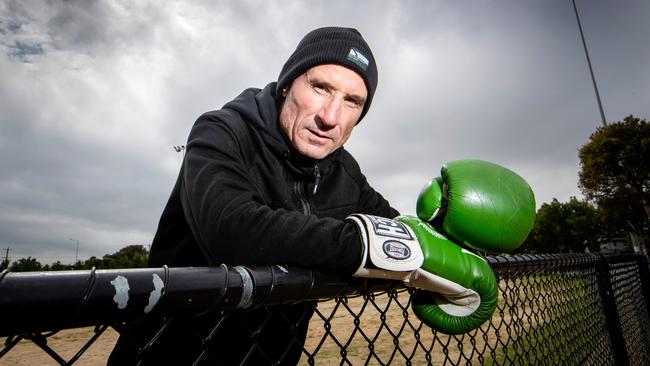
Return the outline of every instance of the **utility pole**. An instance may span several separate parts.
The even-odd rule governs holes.
[[[4,261],[8,263],[9,256],[8,258],[9,251],[12,249],[9,247],[5,248],[4,247],[5,253],[5,257]]]
[[[12,249],[9,247],[5,248],[4,247],[5,253],[5,259],[1,262],[0,263],[0,271],[8,270],[9,268],[9,251]]]

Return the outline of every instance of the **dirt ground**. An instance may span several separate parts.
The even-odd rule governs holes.
[[[446,356],[463,364],[467,361],[462,356],[463,349],[468,353],[472,353],[472,348],[485,346],[485,339],[496,339],[498,334],[485,334],[474,337],[460,337],[436,336],[425,327],[417,331],[412,328],[421,325],[408,306],[408,294],[402,291],[396,299],[392,299],[385,295],[379,296],[372,302],[366,301],[362,297],[350,298],[346,304],[330,301],[319,303],[318,310],[325,319],[315,314],[311,322],[305,349],[311,353],[317,351],[314,357],[315,364],[320,365],[339,364],[342,358],[341,349],[337,342],[345,345],[345,357],[352,364],[406,364],[406,358],[411,358],[411,364],[427,364],[425,348],[432,355],[432,364],[443,364]],[[44,366],[59,364],[31,341],[23,340],[0,359],[0,366],[35,365]],[[93,336],[94,327],[63,330],[48,338],[48,346],[66,360],[71,359],[87,340]],[[115,330],[108,328],[100,337],[74,364],[79,365],[104,365],[118,337]],[[308,357],[304,354],[300,364],[304,365],[308,364]],[[405,322],[405,317],[410,320],[411,324]],[[5,338],[0,338],[0,342],[5,343]],[[369,348],[369,338],[372,344]],[[443,344],[447,347],[446,353]]]
[[[36,365],[41,366],[60,365],[52,357],[32,342],[28,340],[21,340],[18,344],[9,351],[4,357],[0,358],[0,365],[5,366],[21,366]],[[84,344],[89,339],[94,335],[94,327],[88,327],[86,328],[68,329],[59,332],[48,338],[47,345],[68,362]],[[109,327],[73,365],[87,366],[104,365],[117,339],[118,335],[116,331]],[[4,345],[6,338],[0,338],[3,345]]]

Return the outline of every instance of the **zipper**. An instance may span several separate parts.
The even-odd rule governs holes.
[[[318,163],[316,163],[313,168],[313,171],[315,179],[314,187],[312,195],[315,195],[317,192],[318,186],[320,182],[321,177],[319,168]]]
[[[310,215],[311,214],[311,210],[308,202],[303,193],[302,185],[300,181],[296,181],[294,184],[294,192],[297,196],[301,204],[303,213],[306,215]]]

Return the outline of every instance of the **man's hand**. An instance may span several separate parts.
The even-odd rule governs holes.
[[[424,290],[417,292],[413,299],[413,308],[416,315],[427,325],[439,331],[449,334],[464,333],[478,327],[491,317],[496,305],[498,293],[496,278],[487,262],[480,257],[458,246],[439,233],[427,223],[410,216],[399,216],[393,220],[369,215],[355,214],[346,219],[355,224],[359,232],[364,251],[362,263],[354,275],[361,277],[401,280],[408,286]]]

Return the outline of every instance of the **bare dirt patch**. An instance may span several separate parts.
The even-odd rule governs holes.
[[[29,340],[23,339],[4,356],[0,360],[0,365],[15,366],[26,366],[37,365],[41,366],[60,365],[53,358],[38,346]],[[94,327],[80,328],[63,330],[47,338],[47,346],[67,361],[73,357],[94,334]],[[118,335],[116,331],[109,327],[86,351],[73,365],[87,366],[104,365],[117,340]],[[6,338],[2,337],[0,341],[4,345]]]

